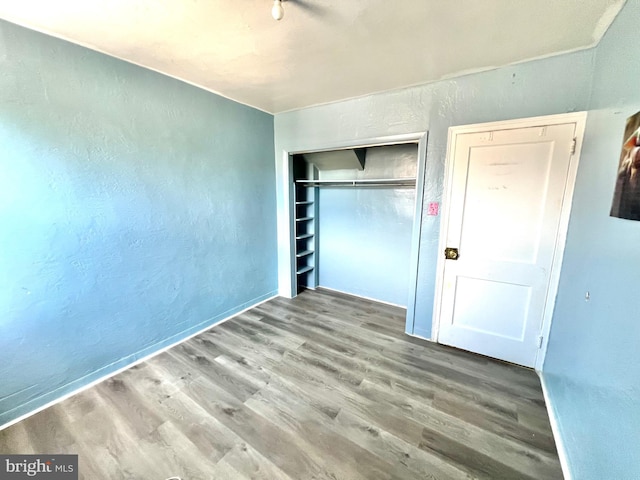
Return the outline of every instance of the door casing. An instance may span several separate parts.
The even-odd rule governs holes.
[[[535,369],[541,372],[546,353],[559,280],[567,233],[578,166],[586,122],[587,112],[570,113],[460,126],[450,127],[448,133],[441,220],[436,276],[436,292],[434,302],[432,329],[432,340],[438,341],[441,313],[445,261],[443,252],[446,247],[447,234],[449,223],[449,208],[452,191],[453,161],[455,157],[455,143],[458,135],[491,131],[572,123],[576,125],[575,132],[576,144],[574,153],[570,160],[557,235],[555,244],[555,248],[543,316],[543,320],[540,334],[543,339],[535,361]]]

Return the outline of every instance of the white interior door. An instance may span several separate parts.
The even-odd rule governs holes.
[[[438,342],[529,367],[534,365],[541,340],[540,335],[558,234],[562,207],[574,142],[576,123],[566,123],[546,126],[497,130],[455,135],[450,146],[452,167],[445,236],[447,247],[457,249],[458,259],[445,259],[442,282]]]

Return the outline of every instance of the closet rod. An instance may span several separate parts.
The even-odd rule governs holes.
[[[415,186],[416,178],[396,178],[394,179],[365,179],[343,180],[296,180],[296,183],[302,186],[311,187],[320,187],[324,186],[337,187],[372,187],[395,186]]]

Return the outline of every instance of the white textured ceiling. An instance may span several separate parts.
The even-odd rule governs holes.
[[[443,78],[592,46],[598,42],[623,4],[624,0],[370,0],[288,0],[283,3],[286,12],[283,21],[277,22],[270,17],[271,0],[0,0],[0,18],[72,41],[186,81],[243,103],[274,113],[437,80]]]

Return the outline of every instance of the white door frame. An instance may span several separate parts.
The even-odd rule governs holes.
[[[540,334],[543,338],[541,347],[538,352],[535,363],[535,371],[541,371],[545,359],[562,264],[578,166],[586,122],[587,112],[571,113],[468,125],[450,127],[448,133],[448,140],[445,167],[441,223],[436,275],[436,290],[435,294],[432,327],[432,340],[438,341],[441,313],[445,262],[443,252],[446,246],[449,217],[449,208],[452,188],[453,162],[455,155],[455,149],[456,139],[458,135],[483,132],[489,130],[502,130],[572,123],[576,124],[575,134],[576,142],[575,153],[571,156],[563,200],[560,219],[554,252]]]
[[[292,203],[293,195],[292,168],[291,155],[346,149],[396,145],[405,144],[417,144],[418,150],[416,181],[416,193],[411,247],[406,326],[407,333],[413,333],[417,284],[417,274],[421,232],[422,228],[424,180],[426,164],[428,131],[420,131],[403,134],[366,138],[343,142],[326,142],[321,143],[305,142],[301,144],[285,146],[276,157],[276,161],[280,162],[282,175],[276,179],[282,183],[282,190],[284,194],[284,204],[282,212],[278,219],[279,238],[286,238],[286,242],[280,241],[278,246],[279,262],[278,274],[279,282],[279,295],[288,298],[296,297],[295,284],[295,234],[292,215],[293,207]]]

